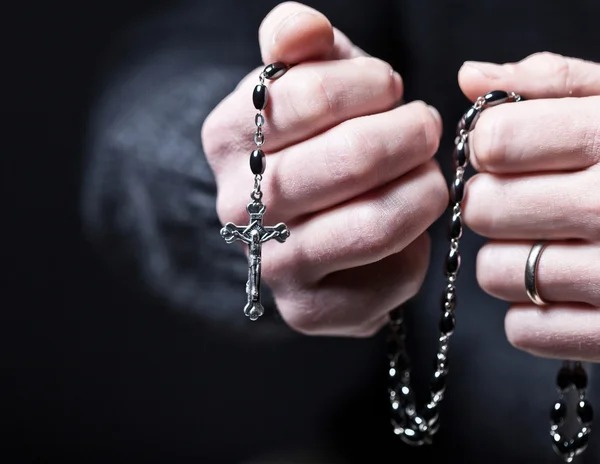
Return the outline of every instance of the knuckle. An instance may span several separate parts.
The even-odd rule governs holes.
[[[223,192],[229,192],[228,188],[222,188],[216,199],[216,209],[217,215],[221,223],[224,224],[228,222],[232,222],[236,224],[242,224],[246,221],[248,217],[246,213],[245,206],[232,195],[228,193],[226,194]]]
[[[304,304],[300,306],[295,304],[287,305],[279,303],[279,308],[282,318],[290,328],[297,332],[308,335],[314,335],[322,332],[324,323],[326,317],[320,309],[318,305],[312,304]]]
[[[537,69],[545,75],[554,76],[553,82],[555,82],[555,91],[562,94],[572,89],[572,72],[570,60],[563,56],[558,54],[546,51],[531,54],[524,61],[530,66]]]
[[[311,68],[304,68],[304,74],[294,81],[293,85],[286,85],[284,92],[288,102],[297,119],[301,121],[310,121],[323,119],[327,120],[331,119],[336,112],[339,106],[339,99],[335,96],[339,93],[335,90],[336,85],[333,78],[323,71]]]
[[[203,150],[208,162],[215,172],[219,171],[222,165],[221,160],[224,160],[225,154],[242,152],[246,149],[247,145],[246,141],[249,136],[248,129],[248,124],[243,125],[238,116],[240,112],[232,114],[220,106],[218,106],[207,116],[202,125],[201,130],[201,141]],[[242,130],[233,130],[234,127],[245,128]]]
[[[590,127],[586,131],[584,135],[583,140],[584,151],[589,159],[590,159],[592,164],[597,164],[600,160],[600,124],[595,119],[590,122]],[[600,98],[593,98],[597,107],[600,103]]]
[[[347,228],[352,249],[366,250],[374,260],[379,260],[388,256],[394,252],[394,236],[399,233],[404,233],[407,227],[406,223],[411,221],[403,221],[393,218],[390,206],[385,199],[378,199],[369,204],[365,204],[357,208]],[[406,205],[402,205],[399,209],[407,211],[415,207],[405,200],[398,200],[403,201]],[[394,201],[396,209],[399,205]]]
[[[380,318],[374,322],[372,321],[367,324],[365,324],[356,329],[352,335],[357,338],[370,338],[376,335],[387,322],[387,316]]]
[[[572,214],[569,216],[575,219],[579,216],[583,222],[583,224],[574,224],[578,228],[582,226],[584,237],[582,238],[594,241],[600,241],[600,198],[596,195],[583,194],[577,197],[576,200],[578,207],[582,209],[581,216]],[[599,183],[596,181],[591,183],[585,191],[590,192],[597,191],[600,187]]]
[[[219,128],[217,127],[214,109],[206,118],[203,123],[201,129],[201,141],[202,145],[205,155],[208,159],[212,158],[214,154],[218,151],[218,147],[219,137],[214,136],[218,133]]]
[[[329,139],[324,149],[325,164],[327,168],[329,177],[333,181],[345,184],[349,184],[359,181],[364,181],[365,177],[369,176],[374,167],[372,162],[368,162],[371,158],[370,154],[374,153],[377,149],[374,142],[361,129],[353,130],[342,129],[339,137]]]
[[[385,96],[386,100],[393,95],[394,102],[403,93],[404,85],[401,76],[394,72],[394,68],[387,62],[379,58],[370,56],[361,56],[352,59],[353,63],[359,68],[358,71],[364,78],[364,82],[369,84],[364,86],[362,90],[369,93],[371,99],[379,98]],[[400,78],[400,88],[397,88],[396,75]]]

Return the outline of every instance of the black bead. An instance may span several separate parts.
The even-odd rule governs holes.
[[[498,105],[507,101],[508,101],[509,97],[508,93],[505,91],[499,90],[495,90],[488,93],[484,96],[485,103],[489,106],[493,106]]]
[[[552,408],[550,414],[552,425],[557,426],[557,427],[562,425],[566,416],[566,404],[562,401],[557,401]]]
[[[431,390],[433,394],[438,394],[444,391],[446,387],[446,373],[440,372],[441,371],[436,371],[432,380],[431,385]]]
[[[557,375],[556,381],[557,387],[561,390],[565,390],[569,388],[572,384],[572,372],[570,368],[565,366],[560,369]]]
[[[465,125],[465,115],[463,115],[459,121],[459,123],[457,124],[457,128],[456,133],[458,136],[463,129],[464,131]]]
[[[587,448],[588,444],[589,437],[589,433],[580,431],[575,437],[572,441],[572,445],[573,449],[576,453],[576,454],[580,454]]]
[[[572,451],[572,443],[564,439],[560,433],[554,433],[552,436],[552,443],[553,447],[557,453],[557,454],[562,455],[569,455]]]
[[[455,328],[455,317],[453,313],[449,312],[445,312],[442,317],[440,323],[439,327],[442,334],[447,335],[451,335]]]
[[[429,426],[435,423],[439,418],[439,403],[434,403],[433,405],[431,404],[426,405],[422,412],[422,416]]]
[[[257,175],[261,175],[264,173],[266,166],[266,158],[263,151],[259,149],[252,151],[250,158],[250,167],[253,174]]]
[[[593,421],[593,409],[589,401],[585,400],[581,400],[578,404],[577,409],[577,414],[581,421],[584,426],[590,426]]]
[[[279,62],[268,64],[263,71],[265,78],[270,80],[274,80],[280,77],[287,72],[288,68],[286,64]]]
[[[264,85],[256,85],[253,92],[253,104],[257,110],[262,110],[266,108],[268,101],[268,96],[267,87]]]
[[[469,154],[470,154],[468,141],[467,140],[463,141],[459,141],[456,146],[453,153],[453,159],[455,167],[461,167],[465,168],[469,161]]]
[[[470,131],[474,129],[477,121],[481,113],[481,110],[474,107],[471,107],[465,114],[464,118],[465,118],[464,128],[466,131]]]
[[[421,430],[410,428],[405,428],[404,433],[400,438],[407,444],[415,446],[419,446],[423,444],[425,439],[425,434]]]
[[[465,184],[464,180],[461,175],[461,177],[456,177],[453,182],[451,186],[451,199],[453,203],[458,203],[462,202],[464,198]]]
[[[459,214],[453,214],[451,218],[449,231],[450,239],[461,239],[463,230],[461,215]]]
[[[447,358],[442,362],[438,361],[438,359],[434,359],[433,363],[432,364],[434,370],[442,372],[447,375],[449,371],[449,359]]]
[[[583,389],[587,388],[588,381],[587,374],[584,368],[579,363],[573,368],[572,375],[572,379],[573,383],[577,389]]]
[[[458,251],[453,249],[450,249],[447,255],[446,260],[446,273],[452,275],[457,273],[459,269],[460,265],[460,255]]]

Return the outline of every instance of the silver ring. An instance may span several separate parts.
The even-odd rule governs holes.
[[[537,286],[537,273],[541,256],[543,251],[548,244],[545,242],[536,242],[531,249],[527,260],[525,272],[525,286],[526,292],[530,300],[535,304],[539,306],[544,306],[549,304],[543,300],[540,295]]]

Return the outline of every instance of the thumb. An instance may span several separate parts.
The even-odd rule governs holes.
[[[471,61],[466,61],[458,72],[458,81],[461,89],[468,98],[473,101],[479,96],[496,89],[500,90],[513,91],[528,99],[574,97],[582,97],[600,95],[600,64],[573,58],[569,58],[548,52],[534,54],[517,63],[499,64]]]
[[[296,2],[285,2],[278,5],[265,17],[259,29],[259,40],[262,58],[265,64],[278,61],[290,64],[294,64],[313,59],[342,59],[365,55],[358,47],[354,46],[348,38],[338,30],[334,28],[326,16],[314,9]]]

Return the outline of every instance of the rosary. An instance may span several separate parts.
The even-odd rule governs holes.
[[[439,414],[440,405],[444,397],[448,372],[448,354],[450,338],[455,328],[456,284],[460,265],[459,242],[463,232],[462,217],[462,206],[465,190],[464,174],[469,162],[469,134],[473,130],[480,115],[486,109],[500,104],[523,101],[522,97],[512,92],[494,90],[477,99],[459,121],[453,156],[455,175],[450,187],[451,197],[451,217],[449,229],[450,246],[445,261],[446,286],[443,291],[438,349],[435,359],[435,370],[431,381],[429,401],[419,409],[416,404],[411,386],[411,366],[405,343],[407,335],[403,317],[403,308],[398,308],[390,313],[388,346],[389,368],[389,398],[391,409],[391,423],[393,431],[405,443],[416,446],[430,444],[440,425]],[[262,244],[271,239],[284,243],[291,233],[283,222],[271,227],[262,225],[266,207],[262,202],[261,180],[266,166],[264,153],[261,149],[264,143],[263,129],[265,118],[262,112],[268,104],[268,92],[264,80],[274,80],[286,73],[290,66],[280,63],[272,63],[264,68],[259,77],[260,83],[254,87],[252,99],[256,109],[254,142],[257,148],[250,154],[250,167],[254,177],[254,187],[250,196],[252,201],[246,206],[250,222],[242,227],[228,222],[221,230],[221,235],[228,244],[239,240],[248,246],[248,279],[246,285],[247,302],[243,313],[252,320],[256,320],[265,312],[260,300],[261,258]],[[586,450],[593,420],[593,408],[586,398],[587,374],[581,362],[564,361],[556,377],[558,397],[550,412],[550,437],[553,450],[568,463]],[[524,277],[527,294],[532,302],[539,306],[547,305],[538,293],[536,276],[538,263],[545,246],[545,242],[538,242],[532,248],[527,261]],[[580,428],[573,437],[567,438],[560,432],[568,412],[566,397],[574,390],[576,398],[576,413]]]

